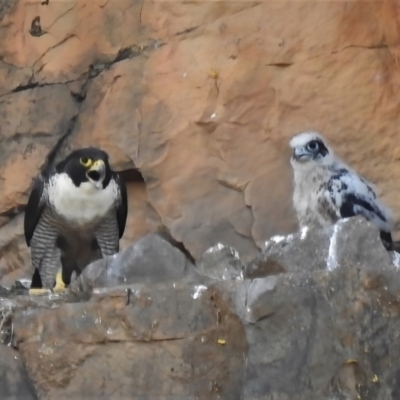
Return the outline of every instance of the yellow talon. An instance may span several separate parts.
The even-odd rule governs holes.
[[[29,295],[48,295],[52,293],[61,292],[65,291],[66,290],[66,286],[62,279],[62,271],[61,269],[57,272],[56,277],[56,282],[54,287],[53,290],[52,290],[45,288],[33,288],[29,289]]]
[[[51,293],[50,289],[42,288],[32,288],[34,289],[29,289],[29,295],[47,295]]]
[[[62,272],[60,269],[56,275],[56,283],[53,289],[54,292],[61,292],[66,290],[66,288],[65,284],[62,279]]]

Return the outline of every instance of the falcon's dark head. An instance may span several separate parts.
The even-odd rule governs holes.
[[[328,162],[333,154],[324,141],[321,135],[320,135],[315,132],[303,132],[293,137],[290,141],[290,145],[293,149],[291,160],[292,166],[298,163],[303,164],[310,162],[320,162],[324,163]]]
[[[61,173],[65,172],[71,179],[75,186],[79,187],[81,183],[88,182],[92,183],[96,188],[101,189],[106,187],[110,181],[112,174],[108,159],[108,154],[97,148],[91,147],[77,150],[73,152],[63,161],[56,165],[56,169],[57,173]]]

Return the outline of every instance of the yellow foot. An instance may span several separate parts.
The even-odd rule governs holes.
[[[66,290],[67,290],[65,284],[62,279],[62,273],[63,272],[59,271],[56,276],[56,283],[53,289],[53,292],[62,292]]]
[[[32,288],[34,289],[29,289],[29,295],[47,295],[51,293],[51,291],[50,289],[42,288]]]

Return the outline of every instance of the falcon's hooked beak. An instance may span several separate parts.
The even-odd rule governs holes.
[[[295,160],[299,162],[305,162],[310,160],[313,156],[305,147],[298,147],[294,149],[292,157]]]
[[[100,160],[96,160],[98,161],[95,161],[86,174],[89,180],[95,183],[96,188],[100,188],[102,187],[102,183],[105,177],[106,173],[106,169],[104,161]]]

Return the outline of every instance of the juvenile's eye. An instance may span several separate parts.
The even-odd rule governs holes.
[[[311,151],[314,151],[318,149],[318,147],[319,147],[317,142],[316,141],[312,141],[307,144],[307,149]]]
[[[88,167],[92,164],[92,160],[90,158],[86,157],[81,157],[80,160],[81,165],[85,166],[83,167]]]

